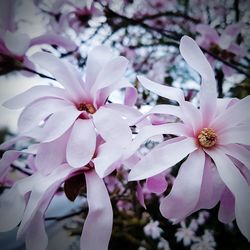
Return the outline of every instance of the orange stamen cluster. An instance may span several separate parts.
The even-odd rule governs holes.
[[[199,134],[198,137],[198,141],[201,146],[205,148],[210,148],[214,146],[216,144],[217,140],[217,136],[213,129],[209,128],[203,128]]]

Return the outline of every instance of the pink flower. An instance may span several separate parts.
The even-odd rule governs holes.
[[[246,55],[246,51],[242,47],[237,44],[235,40],[237,36],[241,33],[243,27],[241,23],[238,23],[227,26],[220,36],[217,31],[208,25],[202,24],[198,24],[195,29],[202,35],[196,39],[199,45],[209,50],[215,54],[221,57],[227,61],[234,60],[239,60]],[[225,75],[230,76],[233,72],[232,68],[228,67],[229,66],[223,64],[222,69]],[[209,60],[212,65],[214,65],[215,61],[213,57],[209,56]]]
[[[183,92],[178,89],[161,85],[151,81],[142,76],[138,77],[143,86],[161,96],[178,102],[180,106],[166,105],[160,105],[156,106],[140,120],[151,113],[159,113],[175,115],[182,122],[151,126],[147,126],[142,129],[132,143],[127,153],[130,156],[147,138],[161,134],[171,134],[177,136],[162,143],[143,158],[132,169],[129,175],[129,180],[140,180],[156,175],[173,166],[187,156],[187,158],[180,168],[169,195],[162,200],[160,207],[162,216],[179,221],[198,209],[205,208],[212,208],[221,198],[221,207],[227,207],[218,215],[228,217],[225,213],[229,213],[231,218],[233,207],[235,213],[236,221],[243,235],[250,240],[250,205],[249,201],[250,193],[249,183],[250,155],[249,146],[250,118],[248,110],[250,102],[250,95],[241,100],[231,99],[217,99],[216,83],[212,69],[205,57],[197,45],[191,38],[185,36],[181,39],[180,50],[182,55],[188,64],[202,76],[202,83],[200,93],[200,110],[184,99]],[[226,191],[225,186],[230,192],[224,201],[222,195]],[[234,197],[236,203],[229,202],[230,194]]]
[[[0,72],[0,74],[8,73],[10,71],[26,67],[32,70],[35,68],[33,64],[29,59],[26,54],[29,49],[34,46],[44,44],[56,45],[66,49],[67,50],[72,51],[77,48],[76,44],[68,38],[57,35],[56,34],[48,33],[42,35],[31,39],[27,34],[20,33],[16,29],[14,19],[14,5],[13,1],[0,1],[0,9],[6,11],[5,15],[0,15],[0,58],[1,70],[4,72]]]
[[[114,90],[126,87],[125,104],[134,104],[136,97],[136,90],[123,76],[125,72],[128,62],[126,58],[122,57],[114,57],[109,49],[103,46],[99,46],[92,50],[88,57],[86,69],[86,79],[84,81],[79,73],[70,64],[61,62],[59,59],[48,53],[38,53],[33,56],[33,60],[52,74],[64,88],[48,86],[36,86],[6,102],[4,105],[10,108],[18,108],[26,106],[19,118],[18,124],[19,130],[21,135],[30,137],[39,141],[36,160],[36,164],[39,169],[45,173],[50,172],[52,167],[67,160],[71,167],[77,168],[81,167],[89,163],[92,158],[97,172],[101,177],[105,176],[114,170],[117,165],[111,165],[116,162],[121,158],[123,149],[132,141],[132,134],[128,121],[130,117],[137,117],[140,113],[131,107],[126,105],[111,103],[106,102],[109,96]],[[98,133],[102,138],[103,142],[94,155],[96,149]]]

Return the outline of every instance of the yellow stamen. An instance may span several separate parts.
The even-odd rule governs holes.
[[[214,146],[216,144],[217,140],[217,136],[213,129],[209,128],[203,128],[199,134],[198,136],[198,140],[200,145],[205,148],[210,148]]]

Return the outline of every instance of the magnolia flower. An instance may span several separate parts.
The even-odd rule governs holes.
[[[167,140],[154,149],[133,167],[129,175],[129,180],[140,180],[156,175],[173,166],[186,157],[187,158],[182,165],[175,180],[170,194],[162,200],[160,207],[161,213],[166,217],[178,221],[195,211],[202,208],[212,208],[221,199],[221,205],[219,215],[224,223],[235,217],[242,234],[250,240],[250,209],[249,166],[250,152],[248,148],[249,143],[249,126],[250,116],[248,111],[250,102],[250,95],[241,100],[231,99],[217,99],[216,83],[212,69],[205,57],[197,45],[191,38],[185,36],[181,39],[180,46],[181,54],[189,65],[201,75],[202,79],[200,94],[200,108],[198,109],[191,103],[184,100],[183,92],[179,89],[160,85],[143,77],[138,77],[143,86],[161,96],[178,102],[180,106],[166,105],[159,105],[154,107],[146,116],[153,113],[161,113],[174,115],[179,118],[182,122],[143,127],[131,145],[126,154],[131,155],[144,141],[153,136],[161,134],[171,134],[177,137]]]
[[[121,158],[123,148],[127,146],[132,140],[132,134],[127,118],[136,117],[141,114],[131,107],[127,105],[108,103],[107,100],[111,92],[120,88],[127,88],[125,99],[126,104],[134,104],[136,97],[136,90],[123,76],[128,63],[127,59],[123,57],[114,57],[109,49],[103,46],[100,46],[93,49],[89,54],[87,61],[85,82],[81,77],[78,71],[75,70],[72,65],[63,62],[49,53],[38,53],[32,56],[33,61],[49,71],[58,81],[64,88],[48,86],[36,86],[6,102],[4,105],[10,108],[18,108],[25,106],[18,120],[18,126],[20,135],[33,138],[40,142],[37,151],[36,164],[39,169],[45,173],[50,172],[54,165],[62,163],[66,160],[71,167],[78,168],[84,166],[93,158],[95,169],[101,178],[114,170],[117,164],[111,165]],[[98,134],[104,140],[102,144],[95,153]]]
[[[27,35],[16,30],[14,19],[14,1],[0,1],[0,9],[6,12],[4,15],[0,15],[0,60],[1,70],[0,74],[8,73],[13,70],[18,69],[27,68],[31,70],[35,68],[33,63],[29,59],[27,55],[28,50],[32,47],[38,45],[45,44],[56,45],[66,49],[67,50],[72,51],[77,48],[76,44],[68,38],[57,35],[56,34],[48,33],[32,38]]]
[[[220,36],[217,31],[208,25],[202,24],[198,24],[195,29],[201,34],[197,39],[197,43],[201,46],[209,50],[215,54],[220,56],[226,60],[238,60],[245,56],[246,52],[243,48],[236,43],[235,39],[242,30],[242,23],[238,23],[227,26]],[[222,67],[222,69],[225,75],[231,75],[233,72],[231,68],[224,64]],[[215,61],[214,58],[208,55],[209,62],[214,65]]]

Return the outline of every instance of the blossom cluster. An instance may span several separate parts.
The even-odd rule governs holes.
[[[185,98],[185,92],[180,88],[168,86],[155,82],[142,75],[137,75],[138,83],[147,90],[165,99],[167,104],[156,105],[144,114],[136,107],[138,93],[136,88],[125,76],[130,61],[125,57],[115,55],[109,47],[100,45],[89,50],[83,74],[78,71],[72,63],[65,61],[50,53],[41,51],[28,56],[26,52],[33,46],[43,43],[60,46],[69,51],[74,51],[77,46],[72,40],[60,34],[65,22],[79,32],[79,20],[84,21],[86,27],[89,15],[98,15],[99,11],[88,2],[82,9],[74,4],[69,6],[75,10],[60,16],[59,21],[54,20],[53,25],[57,25],[57,34],[46,34],[30,39],[27,35],[18,33],[11,19],[4,17],[1,23],[0,53],[5,72],[9,72],[13,67],[35,73],[38,68],[44,70],[54,84],[35,86],[5,102],[4,106],[10,109],[23,109],[18,119],[18,135],[0,145],[0,149],[4,152],[0,164],[0,183],[6,182],[13,163],[22,156],[29,158],[26,168],[29,172],[29,176],[16,181],[9,190],[5,190],[0,197],[0,232],[8,231],[18,226],[17,237],[25,239],[27,250],[46,249],[48,242],[44,222],[45,212],[59,189],[63,186],[66,196],[72,201],[77,197],[82,186],[86,187],[88,211],[81,234],[80,247],[84,250],[107,250],[112,231],[113,212],[109,194],[112,180],[111,175],[116,171],[127,171],[127,182],[136,182],[135,192],[139,203],[144,207],[148,192],[162,195],[159,208],[162,216],[174,223],[182,222],[181,227],[176,234],[177,241],[182,241],[186,247],[193,242],[192,249],[201,249],[204,244],[214,250],[215,244],[213,237],[207,230],[201,238],[194,238],[195,225],[186,226],[184,219],[201,209],[210,209],[219,204],[218,219],[225,224],[235,220],[241,233],[250,241],[250,146],[248,137],[250,117],[249,113],[250,95],[242,99],[232,98],[218,98],[217,87],[214,70],[198,45],[191,37],[185,35],[180,39],[179,46],[180,54],[190,68],[197,72],[201,78],[198,106]],[[200,25],[197,29],[201,33],[200,44],[206,43],[207,49],[230,50],[239,56],[245,55],[226,35],[224,39],[217,34],[209,35],[212,31]],[[155,239],[160,239],[159,248],[167,249],[167,244],[161,236],[163,231],[159,226],[159,222],[150,220],[144,228],[144,234]],[[149,152],[140,153],[141,146],[153,138],[158,142]],[[172,186],[169,188],[168,171],[177,164],[181,165],[177,174],[171,181]],[[122,104],[111,100],[112,94],[121,90],[123,94]],[[14,149],[14,145],[19,141],[28,142],[26,149]],[[57,15],[59,1],[55,1],[52,17]],[[238,32],[239,26],[230,29],[230,32]],[[163,115],[166,119],[160,120],[157,115]],[[86,19],[76,19],[83,15]],[[124,204],[120,204],[120,208],[124,209]],[[141,180],[146,180],[143,187]],[[211,39],[205,39],[208,34]],[[220,48],[214,44],[220,44]]]

